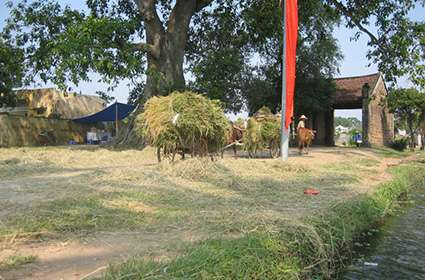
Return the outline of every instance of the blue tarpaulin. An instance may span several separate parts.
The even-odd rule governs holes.
[[[135,108],[136,107],[131,105],[116,102],[116,103],[112,104],[101,111],[92,115],[87,116],[74,119],[73,120],[73,121],[81,123],[87,123],[110,122],[114,122],[117,120],[121,120],[127,117]]]

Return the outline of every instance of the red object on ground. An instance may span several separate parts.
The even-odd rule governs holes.
[[[286,5],[285,9],[286,15],[286,68],[286,106],[285,125],[287,129],[292,121],[294,109],[294,96],[296,73],[296,55],[298,35],[298,9],[297,0],[286,0]]]
[[[316,195],[320,194],[320,191],[317,189],[312,188],[308,188],[304,190],[304,194],[309,195]]]

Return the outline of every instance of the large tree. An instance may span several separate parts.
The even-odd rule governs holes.
[[[145,83],[143,95],[147,98],[153,95],[167,94],[174,89],[183,89],[185,85],[183,65],[188,34],[192,16],[214,1],[212,0],[184,0],[172,1],[140,0],[136,1],[120,0],[115,1],[99,0],[87,0],[88,12],[74,10],[67,6],[63,7],[55,1],[43,0],[23,1],[11,9],[11,15],[3,32],[3,38],[25,49],[27,57],[26,66],[33,78],[40,78],[44,81],[51,81],[62,87],[66,87],[67,81],[77,84],[81,81],[88,81],[90,72],[100,73],[102,81],[113,85],[125,78],[130,79],[134,84]]]

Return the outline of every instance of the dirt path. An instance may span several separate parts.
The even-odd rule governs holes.
[[[33,255],[38,257],[35,262],[5,271],[0,270],[0,280],[24,280],[28,279],[53,280],[61,279],[66,280],[84,279],[100,275],[109,263],[118,263],[137,255],[159,258],[166,258],[176,253],[184,242],[193,242],[207,237],[211,234],[197,229],[196,225],[189,225],[180,229],[162,228],[156,231],[123,231],[99,232],[83,235],[68,237],[61,236],[53,238],[45,237],[27,240],[5,240],[0,246],[0,260],[12,255]],[[0,218],[25,206],[69,196],[72,191],[84,192],[87,188],[84,183],[87,178],[92,178],[94,174],[101,177],[100,169],[88,172],[78,168],[72,169],[63,168],[49,172],[41,176],[33,174],[26,176],[5,179],[0,184],[0,201],[6,202],[4,207],[0,209]],[[386,158],[379,156],[368,150],[324,148],[316,148],[311,151],[310,155],[298,157],[295,150],[291,151],[290,164],[314,168],[331,164],[343,164],[354,157],[358,160],[363,160],[365,165],[364,169],[370,169],[360,180],[355,192],[359,193],[373,191],[373,186],[390,179],[387,168],[401,163],[407,158]],[[131,167],[139,163],[126,162],[126,167],[110,165],[102,168],[110,168],[109,172],[114,173],[122,182],[141,180],[137,177],[128,179],[126,173],[136,173]],[[99,190],[110,188],[110,182],[89,187]],[[73,153],[68,161],[75,160]]]
[[[0,279],[15,280],[56,280],[60,279],[67,280],[72,280],[92,278],[101,275],[106,269],[108,264],[122,262],[133,256],[139,255],[157,258],[165,258],[170,256],[174,253],[172,248],[177,247],[183,242],[193,242],[198,240],[202,235],[201,233],[192,231],[171,230],[163,233],[131,232],[109,232],[93,234],[71,241],[47,240],[49,241],[33,241],[26,243],[16,243],[3,249],[0,256],[17,254],[24,255],[33,255],[37,256],[36,262],[22,266],[18,268],[3,272],[0,271]]]

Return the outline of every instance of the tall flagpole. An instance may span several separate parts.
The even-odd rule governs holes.
[[[288,159],[289,149],[289,134],[288,130],[285,125],[286,121],[286,87],[287,89],[286,80],[286,54],[287,44],[286,35],[287,31],[286,20],[286,0],[281,1],[282,5],[283,21],[283,41],[282,64],[282,96],[281,119],[281,144],[280,142],[281,148],[281,160],[285,161]]]

